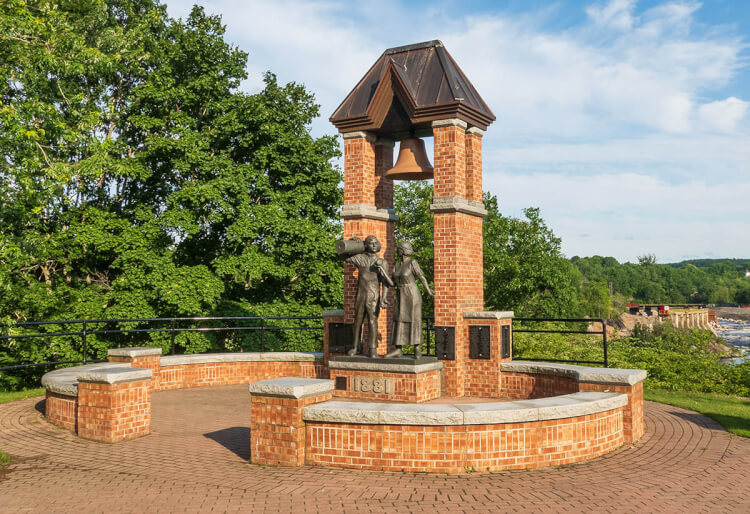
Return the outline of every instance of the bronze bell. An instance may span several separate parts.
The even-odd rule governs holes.
[[[424,141],[415,137],[410,137],[400,141],[400,148],[398,158],[395,166],[386,172],[385,177],[394,180],[417,180],[432,179],[434,175],[433,170],[426,153]]]

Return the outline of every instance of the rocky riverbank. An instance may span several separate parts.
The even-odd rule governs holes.
[[[739,321],[750,322],[750,308],[719,307],[713,309],[716,311],[717,317],[727,320],[732,320]]]

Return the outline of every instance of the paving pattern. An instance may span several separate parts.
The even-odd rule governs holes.
[[[638,443],[589,462],[555,468],[526,471],[445,475],[344,470],[313,467],[285,468],[263,467],[249,464],[249,399],[246,386],[227,386],[154,393],[151,436],[112,445],[78,439],[73,434],[48,424],[39,412],[43,407],[41,397],[0,405],[0,447],[12,457],[12,463],[0,472],[0,513],[31,512],[303,512],[307,514],[349,512],[750,512],[750,440],[732,435],[705,416],[671,406],[646,402],[646,434]]]

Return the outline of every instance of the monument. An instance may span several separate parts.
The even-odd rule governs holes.
[[[382,243],[378,254],[386,270],[396,270],[394,255],[394,224],[398,219],[393,207],[393,181],[433,179],[434,195],[430,208],[434,214],[434,320],[438,362],[430,358],[429,363],[441,365],[441,390],[449,396],[463,396],[478,391],[488,372],[497,378],[500,361],[511,359],[511,313],[483,313],[483,290],[482,221],[486,213],[482,203],[482,135],[496,118],[439,40],[387,49],[336,110],[330,119],[344,137],[344,203],[341,213],[344,223],[344,243],[373,236]],[[405,341],[416,341],[422,324],[413,307],[422,302],[416,284],[410,277],[424,280],[420,269],[409,262],[407,276],[399,278],[402,298],[395,312],[391,288],[383,293],[382,309],[369,310],[363,306],[366,285],[373,281],[372,271],[364,271],[357,259],[346,258],[344,268],[344,311],[327,315],[327,328],[339,331],[327,337],[340,343],[336,351],[325,350],[331,371],[348,361],[342,354],[341,342],[352,332],[347,351],[352,355],[386,357],[379,366],[366,365],[372,373],[387,372],[390,358],[400,357],[399,367],[405,365],[400,349]],[[364,310],[369,318],[365,328],[369,349],[358,350]],[[426,153],[423,137],[433,137],[433,165]],[[393,166],[394,143],[401,142],[398,162]],[[421,360],[417,349],[411,363]],[[425,279],[427,294],[433,293]]]
[[[561,465],[593,458],[638,440],[643,434],[643,371],[512,360],[512,312],[488,312],[483,310],[481,137],[495,117],[438,40],[386,50],[331,117],[345,140],[344,239],[336,244],[344,263],[344,310],[324,312],[324,353],[258,352],[161,356],[161,349],[129,348],[110,350],[110,363],[55,370],[45,375],[47,418],[55,424],[96,440],[114,442],[150,433],[150,392],[192,387],[248,382],[251,399],[250,442],[252,463],[267,465],[321,465],[375,470],[461,473],[471,469],[491,471]],[[434,179],[434,292],[411,254],[410,246],[394,242],[393,180],[426,179]],[[406,343],[419,347],[420,297],[417,280],[435,297],[435,356],[405,356],[400,350]],[[434,139],[432,167],[421,137]],[[394,141],[401,141],[398,163],[392,166]],[[477,397],[477,403],[454,397]],[[398,302],[393,301],[394,286],[399,291]],[[393,260],[398,245],[400,262]]]

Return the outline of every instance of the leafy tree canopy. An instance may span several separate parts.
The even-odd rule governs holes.
[[[311,95],[299,84],[279,85],[273,73],[266,74],[264,90],[250,95],[238,90],[246,74],[247,54],[225,42],[222,21],[196,6],[186,20],[173,20],[157,0],[71,0],[43,1],[3,0],[0,12],[0,153],[0,316],[10,320],[212,315],[272,313],[306,312],[341,303],[341,267],[332,250],[339,231],[335,212],[341,201],[340,174],[330,161],[339,154],[335,137],[312,138],[307,129],[319,110]]]

